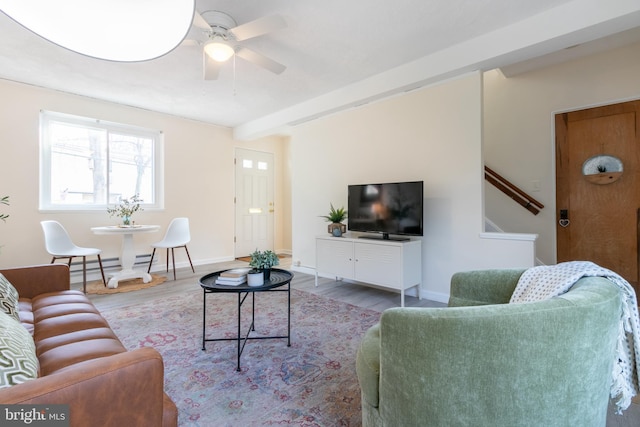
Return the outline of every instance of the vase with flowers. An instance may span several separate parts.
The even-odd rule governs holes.
[[[126,227],[133,225],[131,220],[133,213],[140,211],[144,211],[140,204],[143,200],[139,196],[137,193],[129,198],[121,198],[120,203],[112,208],[107,208],[107,212],[108,212],[110,216],[116,216],[122,218],[122,225]]]

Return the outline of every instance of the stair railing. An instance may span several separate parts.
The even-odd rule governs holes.
[[[487,166],[484,167],[485,175],[485,179],[517,203],[535,215],[537,215],[544,206],[544,205],[498,174]]]

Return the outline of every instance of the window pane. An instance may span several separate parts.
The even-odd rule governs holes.
[[[104,209],[117,203],[122,199],[138,195],[145,207],[152,208],[161,208],[163,187],[162,176],[162,139],[161,132],[87,118],[44,111],[41,116],[41,169],[40,208],[48,210]]]
[[[153,154],[154,140],[147,138],[113,133],[109,133],[109,163],[110,167],[109,182],[109,203],[117,203],[122,199],[137,195],[146,203],[153,203]]]
[[[106,131],[56,122],[52,122],[50,127],[51,155],[51,178],[50,182],[51,200],[53,204],[85,204],[106,203],[106,181]]]

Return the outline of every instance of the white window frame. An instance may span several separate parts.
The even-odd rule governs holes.
[[[140,205],[146,210],[160,210],[164,208],[164,136],[162,131],[149,129],[91,118],[56,112],[41,110],[40,115],[40,175],[39,208],[40,212],[73,211],[104,211],[113,204],[58,204],[52,203],[51,190],[51,145],[48,139],[48,127],[51,121],[61,122],[101,129],[110,132],[116,132],[153,139],[154,143],[153,190],[154,202],[144,201]]]

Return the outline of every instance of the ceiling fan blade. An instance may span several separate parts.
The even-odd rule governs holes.
[[[222,66],[222,63],[215,61],[204,52],[203,53],[203,74],[204,80],[217,80],[220,70]]]
[[[274,31],[281,29],[286,28],[287,24],[283,17],[279,15],[272,15],[263,17],[238,26],[229,30],[232,33],[236,40],[240,41],[255,37]]]
[[[246,60],[264,68],[276,74],[281,74],[287,67],[277,62],[276,61],[261,54],[245,47],[236,47],[236,55]]]
[[[194,14],[193,18],[192,25],[196,27],[206,31],[210,31],[211,29],[210,25],[207,22],[197,10],[194,10]]]

